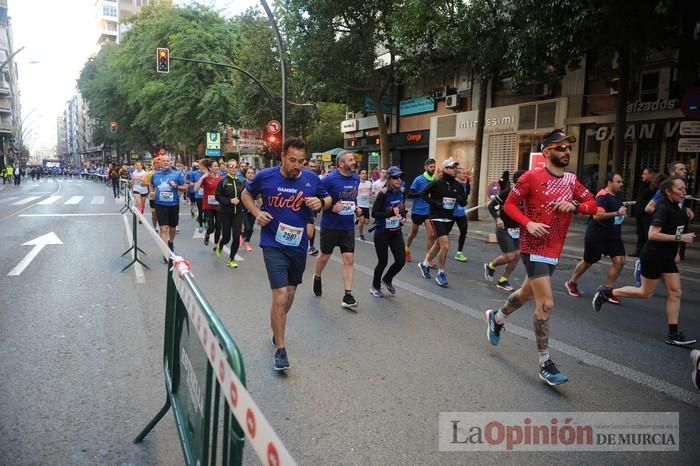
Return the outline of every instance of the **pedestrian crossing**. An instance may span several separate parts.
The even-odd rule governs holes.
[[[87,203],[91,205],[105,205],[105,196],[101,195],[87,196],[78,195],[72,196],[52,195],[36,203],[36,205],[57,205],[61,204],[66,205],[75,205]],[[30,196],[24,197],[14,196],[11,196],[0,199],[0,205],[4,204],[12,206],[19,206],[26,205],[41,198],[41,196]],[[113,199],[115,204],[123,204],[124,201],[122,197]]]

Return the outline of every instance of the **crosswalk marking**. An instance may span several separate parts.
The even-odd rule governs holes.
[[[23,199],[21,199],[10,204],[11,205],[23,205],[33,201],[40,198],[40,196],[31,196]]]
[[[92,200],[91,200],[90,204],[104,204],[104,196],[93,196]]]
[[[69,199],[69,200],[64,203],[66,204],[78,204],[83,198],[83,196],[74,196]]]
[[[58,195],[54,195],[56,196],[52,196],[43,200],[38,203],[40,205],[49,205],[54,203],[64,196]]]

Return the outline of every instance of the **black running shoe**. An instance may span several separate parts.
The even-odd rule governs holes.
[[[676,334],[672,335],[671,334],[667,335],[665,342],[667,344],[675,346],[686,346],[691,345],[697,342],[697,340],[692,338],[687,337],[680,332]]]
[[[604,286],[600,286],[597,290],[593,297],[592,302],[592,306],[595,311],[598,312],[601,310],[603,304],[609,302],[609,298],[612,296],[610,288],[605,288]]]
[[[278,371],[282,371],[290,368],[290,366],[285,348],[278,348],[275,353],[274,360],[274,370]]]
[[[313,290],[314,294],[318,297],[322,296],[322,285],[321,278],[314,275],[313,280]]]
[[[352,309],[356,308],[358,305],[357,301],[355,299],[352,294],[348,293],[346,293],[343,298],[341,305],[345,308]]]

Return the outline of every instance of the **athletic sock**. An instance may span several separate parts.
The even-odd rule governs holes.
[[[499,284],[500,283],[504,282],[508,280],[508,278],[504,276],[501,276],[498,280]]]
[[[346,289],[345,292],[346,295],[351,294],[351,290]]]
[[[550,359],[550,356],[548,351],[543,351],[545,352],[539,352],[539,365],[541,366],[545,365],[543,364]]]
[[[496,267],[493,263],[492,261],[488,263],[488,267],[492,270],[495,270],[496,268]]]
[[[430,266],[428,261],[426,260],[425,259],[422,263],[423,266],[428,267]]]
[[[174,252],[174,246],[173,242],[169,241],[168,242],[168,246],[171,251]]]
[[[677,335],[678,333],[678,324],[670,324],[668,325],[669,329],[669,335]]]
[[[438,273],[444,273],[445,272],[444,269],[438,269]]]
[[[496,314],[495,319],[498,324],[504,324],[508,316],[504,313],[502,308],[498,310]]]

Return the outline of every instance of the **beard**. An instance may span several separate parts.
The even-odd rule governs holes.
[[[562,159],[562,158],[551,155],[550,154],[550,159],[552,164],[557,167],[559,168],[563,168],[568,166],[569,164],[569,158],[567,157],[565,163]]]

